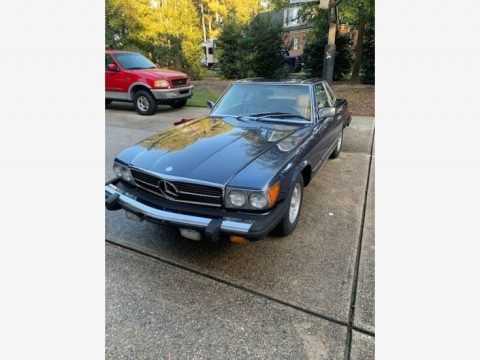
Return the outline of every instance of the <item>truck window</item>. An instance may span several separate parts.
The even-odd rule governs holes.
[[[106,54],[105,57],[105,70],[109,70],[107,68],[109,64],[115,64],[115,63],[113,59],[110,55]]]

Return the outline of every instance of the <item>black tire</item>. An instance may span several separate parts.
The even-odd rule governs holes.
[[[133,98],[133,103],[136,110],[138,114],[143,115],[152,115],[155,113],[157,106],[156,101],[152,94],[147,90],[139,90],[134,93]]]
[[[185,105],[187,101],[188,100],[184,99],[182,100],[178,100],[172,103],[171,106],[174,108],[180,108],[184,106],[185,106]]]
[[[109,99],[105,99],[105,104],[108,105],[113,101]]]
[[[297,226],[300,217],[303,198],[304,182],[301,174],[296,180],[287,200],[286,200],[289,204],[291,203],[295,188],[299,184],[300,193],[300,197],[299,202],[300,200],[298,211],[295,218],[293,222],[290,221],[290,204],[286,212],[286,213],[282,219],[273,231],[272,234],[282,237],[286,236],[290,234],[294,231]]]
[[[331,159],[334,159],[339,157],[341,150],[341,149],[343,145],[343,128],[340,136],[337,142],[335,149],[330,156]]]

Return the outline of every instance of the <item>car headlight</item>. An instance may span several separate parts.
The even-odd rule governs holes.
[[[228,193],[227,198],[229,203],[235,207],[242,207],[245,205],[246,201],[245,194],[241,191],[233,190]]]
[[[226,196],[226,200],[227,200],[225,204],[227,208],[239,208],[246,209],[261,210],[269,208],[276,204],[280,191],[280,184],[279,182],[274,185],[266,190],[260,191],[255,190],[237,189],[227,189]]]
[[[130,169],[126,166],[115,162],[114,161],[113,170],[116,176],[130,183],[134,184],[135,182],[131,174]]]
[[[154,87],[157,88],[169,88],[170,86],[169,82],[166,80],[158,80],[154,81]]]
[[[249,196],[249,202],[250,206],[256,209],[262,209],[266,207],[268,203],[268,202],[265,196],[261,193],[251,193]]]

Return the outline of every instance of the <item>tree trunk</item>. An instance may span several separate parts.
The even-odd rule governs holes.
[[[364,19],[361,19],[359,24],[358,31],[357,42],[355,50],[355,57],[352,71],[352,75],[350,81],[352,83],[358,83],[359,81],[359,76],[362,59],[363,49],[363,41],[366,23]]]

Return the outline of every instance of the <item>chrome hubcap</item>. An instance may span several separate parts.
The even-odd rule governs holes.
[[[289,213],[289,219],[290,223],[294,223],[297,217],[300,208],[301,196],[301,187],[299,183],[297,183],[293,191],[290,204]]]
[[[337,146],[337,152],[340,151],[342,143],[343,134],[342,133],[338,141]]]
[[[141,96],[137,98],[137,104],[138,108],[142,111],[146,111],[149,109],[150,105],[149,101],[145,96]]]

